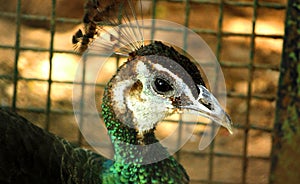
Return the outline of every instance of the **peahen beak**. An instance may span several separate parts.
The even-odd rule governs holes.
[[[223,109],[216,98],[203,86],[202,85],[198,85],[199,90],[200,92],[198,98],[191,104],[183,106],[180,107],[187,110],[188,110],[192,113],[197,115],[202,116],[211,120],[226,128],[231,134],[233,133],[232,126],[233,122],[232,122],[230,117],[229,116]]]

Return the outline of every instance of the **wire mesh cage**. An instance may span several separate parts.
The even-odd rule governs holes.
[[[183,164],[190,176],[192,183],[269,183],[273,126],[274,126],[275,103],[284,34],[284,23],[286,11],[286,0],[259,0],[225,1],[220,0],[152,1],[142,0],[144,18],[163,19],[175,22],[189,28],[202,37],[208,44],[215,54],[222,68],[226,82],[227,92],[227,110],[234,122],[235,134],[231,137],[223,128],[209,147],[202,151],[197,150],[199,131],[176,154],[176,158]],[[11,109],[21,114],[44,129],[83,147],[90,147],[79,131],[74,115],[72,104],[72,93],[74,76],[81,56],[74,52],[71,40],[73,34],[81,27],[84,0],[76,0],[71,3],[65,0],[31,1],[18,0],[8,1],[0,0],[1,4],[6,6],[0,6],[0,56],[0,99],[1,107]],[[114,58],[106,71],[108,76],[113,74],[120,64],[119,58]],[[101,95],[107,79],[98,83],[96,91]]]

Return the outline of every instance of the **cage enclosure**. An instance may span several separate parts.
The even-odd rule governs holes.
[[[174,0],[167,1],[141,0],[142,9],[144,19],[161,19],[171,21],[187,27],[200,36],[210,47],[218,60],[223,72],[226,84],[227,101],[226,110],[231,116],[234,123],[234,135],[230,135],[226,130],[221,128],[214,141],[203,151],[197,150],[200,137],[203,133],[203,125],[197,125],[193,135],[179,151],[175,153],[175,157],[186,169],[190,177],[192,184],[201,183],[255,183],[259,184],[270,183],[279,183],[294,178],[293,182],[300,181],[296,176],[298,165],[293,165],[290,175],[280,176],[280,171],[284,169],[282,158],[289,157],[289,153],[299,153],[299,149],[295,148],[292,142],[299,139],[299,93],[297,85],[299,81],[299,41],[299,35],[287,32],[299,29],[299,2],[283,0]],[[85,148],[91,148],[80,132],[73,111],[72,101],[73,85],[74,78],[81,55],[74,51],[72,43],[72,36],[78,29],[82,28],[82,20],[84,4],[84,0],[77,0],[70,2],[66,0],[49,0],[45,1],[27,0],[16,0],[8,1],[0,0],[0,57],[0,104],[1,108],[13,110],[22,115],[40,127]],[[96,91],[99,101],[97,105],[100,110],[101,104],[101,98],[106,83],[124,61],[122,57],[112,56],[104,67],[104,72],[101,79],[97,80]],[[164,137],[170,131],[174,129],[174,121],[177,117],[167,119],[163,127],[158,127],[161,131],[160,136]],[[290,71],[295,80],[290,88],[284,82],[285,74],[280,72],[280,68]],[[164,37],[171,36],[173,32],[179,31],[162,25],[156,32]],[[183,32],[179,32],[179,38],[184,43],[187,38]],[[286,100],[292,103],[291,109],[283,98],[286,94]],[[287,143],[289,151],[282,153]],[[293,114],[294,119],[289,118],[289,114]],[[287,91],[281,91],[284,85]],[[289,112],[281,112],[288,108]],[[139,11],[137,17],[141,18]],[[287,124],[281,123],[286,120]]]

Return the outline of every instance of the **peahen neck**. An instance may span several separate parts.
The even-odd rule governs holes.
[[[144,66],[142,58],[133,53],[125,64],[119,68],[116,75],[110,80],[105,89],[102,105],[102,115],[114,148],[114,162],[105,167],[106,169],[103,175],[103,183],[107,183],[111,184],[116,183],[177,183],[184,184],[189,182],[189,178],[184,169],[168,152],[159,142],[154,135],[156,123],[165,116],[158,113],[154,115],[148,112],[149,107],[141,103],[136,103],[142,106],[132,104],[141,99],[137,98],[143,88],[143,84],[141,82],[145,76],[140,76],[135,70],[139,67]],[[144,55],[153,54],[152,52],[148,53],[151,48],[144,47],[139,55]],[[135,115],[141,112],[145,112],[144,117],[139,119]],[[153,45],[163,46],[159,41]]]
[[[154,134],[154,129],[146,133],[141,137],[136,129],[130,127],[116,118],[116,115],[113,110],[111,100],[111,84],[109,83],[105,90],[102,106],[102,115],[104,120],[113,144],[115,153],[114,154],[114,162],[104,166],[105,170],[102,175],[102,183],[107,184],[132,183],[160,183],[162,184],[167,183],[184,184],[189,183],[189,178],[184,169],[173,157],[169,155],[166,149],[159,143]],[[165,159],[155,161],[155,155],[165,156]],[[153,149],[149,149],[149,145],[154,145],[157,146]],[[155,153],[152,151],[155,150]]]

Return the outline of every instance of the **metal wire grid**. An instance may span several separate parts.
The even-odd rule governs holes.
[[[185,10],[184,25],[189,28],[191,6],[195,3],[200,4],[210,4],[218,7],[219,11],[218,26],[216,30],[212,29],[207,29],[195,28],[192,30],[201,35],[211,35],[217,37],[217,46],[215,50],[215,54],[223,68],[247,69],[249,71],[247,89],[247,94],[242,94],[231,92],[227,94],[229,98],[241,99],[246,100],[246,120],[244,124],[236,122],[235,127],[244,132],[243,143],[243,149],[242,154],[236,154],[219,152],[215,150],[215,143],[211,144],[208,152],[191,152],[183,150],[176,154],[178,160],[183,159],[181,155],[186,154],[196,155],[198,158],[208,157],[208,170],[206,179],[197,179],[191,178],[192,183],[250,183],[247,179],[247,172],[249,164],[249,160],[261,160],[270,161],[270,157],[248,155],[247,148],[248,150],[249,134],[249,130],[257,130],[268,133],[271,137],[272,129],[268,127],[260,126],[251,124],[250,118],[251,100],[261,100],[273,102],[277,97],[273,95],[262,95],[252,94],[252,88],[253,74],[255,70],[268,70],[279,71],[278,65],[262,64],[254,63],[255,49],[255,38],[279,39],[283,39],[283,35],[269,34],[259,34],[255,33],[258,8],[264,8],[282,10],[286,9],[286,5],[277,3],[261,2],[257,0],[251,1],[225,1],[203,0],[188,0],[184,2]],[[58,53],[75,54],[72,49],[62,50],[58,50],[54,48],[54,39],[56,31],[56,26],[57,22],[79,24],[82,20],[67,18],[56,17],[56,0],[52,0],[51,17],[23,14],[21,12],[21,0],[17,0],[16,13],[6,12],[0,12],[0,17],[5,18],[14,18],[16,23],[15,45],[4,45],[0,43],[0,49],[13,49],[15,54],[13,65],[13,74],[8,74],[0,75],[0,80],[9,80],[13,85],[13,92],[11,104],[2,108],[10,108],[15,111],[45,114],[44,127],[47,131],[52,123],[50,118],[51,114],[64,115],[73,115],[73,110],[55,109],[51,107],[51,94],[56,92],[52,90],[53,84],[72,85],[74,81],[57,81],[52,79],[53,66],[52,64],[53,54]],[[49,75],[47,79],[32,78],[20,77],[18,69],[19,61],[19,56],[22,51],[44,52],[49,53]],[[21,24],[23,20],[41,20],[50,22],[50,41],[48,49],[25,46],[21,46],[20,41],[21,33],[20,35]],[[39,82],[47,82],[47,98],[45,108],[28,107],[24,108],[17,106],[18,92],[18,83],[21,81],[28,82],[32,81]],[[226,32],[222,30],[224,22],[224,6],[245,7],[249,7],[253,9],[252,24],[252,29],[251,33],[240,33]],[[240,63],[220,60],[222,48],[222,39],[227,37],[243,37],[250,38],[249,63]],[[215,166],[214,162],[217,158],[227,158],[232,159],[237,158],[242,160],[242,175],[240,181],[222,181],[214,179],[214,172]],[[160,1],[152,0],[152,17],[154,20],[157,16],[157,5]],[[78,133],[78,138],[75,143],[80,145],[84,144],[80,133]],[[103,83],[97,86],[103,88]],[[182,1],[172,1],[175,3],[177,2],[182,3]]]

